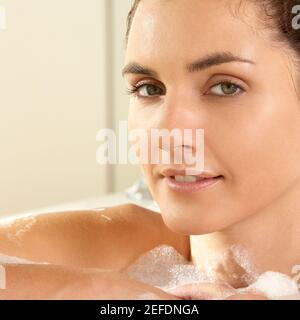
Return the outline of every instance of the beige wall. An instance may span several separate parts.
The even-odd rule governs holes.
[[[113,44],[113,57],[115,65],[114,72],[114,86],[113,90],[114,102],[114,116],[113,114],[115,128],[117,129],[120,120],[127,120],[129,105],[129,97],[127,93],[125,83],[121,75],[121,71],[124,64],[125,54],[124,38],[126,29],[126,20],[131,4],[131,0],[112,0],[113,6],[112,10],[114,19],[113,24],[114,43]],[[114,167],[114,190],[119,191],[125,189],[137,180],[140,176],[140,171],[138,167],[129,164],[125,165],[121,164]]]
[[[96,132],[106,124],[106,76],[104,72],[105,66],[105,0],[0,0],[0,5],[6,7],[7,29],[0,32],[0,200],[0,215],[22,211],[104,193],[106,189],[106,180],[105,169],[96,164]]]
[[[0,216],[82,199],[103,194],[113,191],[122,191],[133,183],[139,176],[139,169],[130,165],[123,165],[108,167],[98,165],[96,161],[96,151],[99,144],[96,140],[96,134],[99,129],[109,127],[117,129],[118,121],[127,119],[129,101],[121,74],[125,52],[123,44],[126,24],[126,17],[132,0],[0,0],[0,6],[5,7],[7,28],[0,33]]]

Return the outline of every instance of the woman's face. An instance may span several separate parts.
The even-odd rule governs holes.
[[[142,0],[135,14],[128,42],[126,61],[126,65],[134,63],[140,65],[126,69],[125,77],[129,88],[139,87],[131,98],[129,120],[129,129],[143,128],[148,129],[204,129],[205,138],[204,169],[216,176],[224,176],[217,183],[195,192],[179,191],[171,188],[164,173],[165,168],[183,169],[183,165],[147,164],[141,165],[150,190],[161,209],[164,222],[176,232],[187,234],[202,234],[222,230],[256,214],[280,197],[290,188],[298,184],[300,173],[300,107],[294,84],[293,64],[280,45],[276,46],[270,39],[266,29],[263,34],[256,19],[258,15],[255,7],[249,1],[241,7],[237,15],[233,14],[241,1],[203,0]],[[208,55],[213,58],[197,66],[193,71],[186,67],[200,60],[206,59]],[[242,60],[227,59],[231,55]],[[227,53],[225,61],[221,55]]]

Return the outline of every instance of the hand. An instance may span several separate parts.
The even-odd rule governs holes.
[[[259,293],[254,292],[250,291],[245,291],[245,293],[241,293],[237,290],[228,285],[224,284],[198,283],[200,284],[188,284],[181,286],[176,287],[166,290],[169,293],[183,300],[268,300],[266,297]]]

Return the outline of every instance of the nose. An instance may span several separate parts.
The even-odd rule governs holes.
[[[170,93],[165,97],[164,104],[160,106],[158,113],[157,126],[159,130],[164,130],[170,133],[171,151],[174,147],[174,151],[179,152],[189,152],[193,153],[199,150],[199,145],[203,146],[203,137],[206,119],[205,110],[201,106],[199,99],[196,95],[185,90]],[[159,148],[164,151],[168,152],[170,147],[168,144],[166,150],[163,144],[163,139],[160,139]],[[175,139],[173,133],[175,129],[180,135],[180,139]]]
[[[190,89],[185,88],[169,91],[165,97],[164,103],[159,109],[157,116],[157,121],[158,129],[162,130],[166,129],[170,132],[175,129],[184,137],[184,134],[190,132],[192,135],[188,142],[185,140],[185,144],[181,144],[184,148],[193,148],[196,142],[195,139],[197,130],[205,129],[205,122],[208,117],[205,113],[205,108],[201,104],[198,94]]]
[[[174,92],[170,92],[166,95],[164,103],[161,107],[159,111],[158,118],[158,129],[165,129],[169,130],[176,129],[182,130],[187,129],[204,129],[205,121],[206,117],[204,108],[201,107],[200,99],[194,93],[184,89]]]

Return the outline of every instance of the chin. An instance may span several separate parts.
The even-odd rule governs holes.
[[[168,228],[174,232],[186,235],[202,235],[216,232],[221,231],[230,227],[240,222],[244,218],[239,215],[234,215],[232,210],[224,210],[224,207],[222,210],[218,210],[210,208],[205,208],[200,206],[195,211],[195,208],[190,208],[187,206],[182,207],[174,206],[161,206],[161,211],[164,222]]]
[[[255,201],[249,202],[248,196],[236,197],[234,192],[223,183],[218,184],[212,188],[204,190],[200,192],[190,193],[183,193],[171,191],[161,182],[153,186],[153,195],[160,208],[164,222],[168,228],[177,233],[188,235],[201,235],[221,231],[229,228],[247,219],[257,211],[260,206]]]
[[[226,228],[231,225],[215,225],[210,222],[211,221],[205,222],[201,222],[201,224],[187,224],[183,219],[179,219],[173,220],[164,219],[166,226],[171,230],[176,233],[177,233],[185,235],[203,235],[220,231]]]

